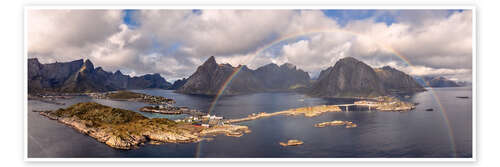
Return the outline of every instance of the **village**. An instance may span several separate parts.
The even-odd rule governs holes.
[[[139,111],[166,114],[186,114],[190,116],[181,119],[177,119],[175,122],[189,123],[195,126],[207,127],[221,126],[236,123],[249,121],[258,119],[280,115],[295,116],[302,115],[306,117],[314,117],[327,112],[349,112],[349,107],[355,106],[358,107],[365,107],[369,110],[373,109],[378,111],[385,112],[389,111],[402,112],[413,110],[415,108],[415,104],[398,100],[397,98],[384,96],[357,101],[351,104],[322,105],[294,108],[282,111],[267,113],[268,112],[252,113],[246,117],[233,119],[225,119],[221,116],[212,115],[209,113],[207,114],[195,109],[191,109],[187,107],[177,107],[170,104],[166,104],[142,107]],[[343,124],[349,125],[348,128],[353,127],[357,126],[351,122],[347,122]],[[344,111],[340,108],[344,108]]]

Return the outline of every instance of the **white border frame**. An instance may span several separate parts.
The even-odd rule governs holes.
[[[477,121],[476,113],[477,105],[476,75],[477,39],[476,5],[417,5],[413,6],[407,5],[153,5],[80,5],[76,6],[66,5],[28,5],[24,7],[23,15],[24,19],[23,23],[24,31],[23,35],[24,81],[24,148],[24,161],[35,162],[116,162],[473,162],[477,161],[476,127]],[[473,80],[472,90],[473,114],[473,127],[472,158],[378,158],[167,158],[95,158],[28,158],[28,142],[27,138],[28,128],[27,116],[28,111],[27,102],[28,93],[27,88],[27,62],[28,58],[27,45],[27,12],[33,9],[83,9],[145,9],[164,9],[168,10],[173,9],[250,9],[254,10],[267,9],[275,9],[279,10],[288,9],[346,9],[401,10],[407,9],[424,10],[440,9],[444,10],[453,9],[457,9],[472,10],[473,17],[472,24],[473,66],[472,70]]]

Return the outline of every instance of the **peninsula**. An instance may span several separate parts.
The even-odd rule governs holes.
[[[39,114],[69,126],[82,133],[94,138],[98,141],[106,144],[111,147],[119,149],[130,149],[138,147],[146,142],[159,143],[183,143],[198,142],[204,139],[204,136],[211,135],[224,134],[237,137],[250,132],[247,126],[235,125],[221,125],[210,127],[197,126],[189,123],[176,122],[165,118],[148,118],[138,113],[133,111],[115,108],[92,102],[78,103],[64,109],[60,109],[52,111],[43,111]]]

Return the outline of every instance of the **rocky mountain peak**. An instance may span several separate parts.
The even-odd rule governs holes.
[[[152,74],[132,78],[128,75],[124,75],[119,71],[114,72],[116,73],[107,72],[101,67],[94,68],[93,64],[89,59],[85,60],[81,59],[69,62],[62,62],[46,64],[40,64],[36,58],[28,59],[28,92],[33,93],[48,91],[49,92],[92,92],[109,91],[125,89],[136,89],[155,88],[168,89],[172,85],[158,74],[150,75]]]
[[[85,60],[85,61],[82,67],[81,71],[86,72],[93,72],[94,70],[94,66],[92,62],[91,63],[90,59],[89,59]]]
[[[285,69],[291,69],[295,70],[296,68],[296,66],[290,63],[285,63],[281,65],[280,68]]]
[[[388,94],[384,88],[382,83],[372,68],[366,64],[354,58],[350,57],[340,59],[333,67],[321,72],[317,82],[313,85],[312,90],[310,94],[315,96],[326,97],[349,97],[364,96],[362,97],[371,96],[378,96]]]
[[[208,65],[217,65],[217,63],[214,56],[210,56],[203,64],[203,66]]]
[[[215,56],[212,56],[208,58],[202,65],[198,67],[198,71],[212,71],[216,70],[218,65],[214,57]]]
[[[113,74],[116,75],[123,75],[121,71],[119,70],[118,70]]]

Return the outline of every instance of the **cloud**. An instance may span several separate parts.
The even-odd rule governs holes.
[[[117,32],[121,23],[121,12],[116,10],[29,10],[27,20],[28,49],[29,55],[45,55],[51,57],[53,60],[66,61],[86,56],[90,51],[87,47],[105,39]]]
[[[336,32],[325,31],[314,36],[309,40],[301,40],[284,45],[282,49],[282,60],[289,61],[315,74],[320,70],[332,65],[340,58],[348,56],[355,57],[375,67],[379,67],[390,64],[398,69],[409,72],[414,75],[459,75],[463,79],[472,77],[463,75],[464,73],[471,74],[472,63],[472,11],[456,12],[448,16],[441,11],[437,11],[437,15],[433,15],[426,11],[421,13],[414,11],[397,12],[403,16],[395,18],[402,21],[388,25],[383,22],[376,22],[375,17],[362,20],[357,20],[350,22]],[[408,19],[416,13],[420,13],[413,19]]]
[[[246,54],[267,43],[273,35],[278,35],[282,30],[288,26],[288,19],[296,12],[288,10],[275,11],[265,10],[205,10],[200,13],[195,13],[190,10],[182,11],[160,10],[147,10],[140,13],[141,26],[140,31],[152,34],[163,46],[168,47],[174,43],[181,43],[187,49],[191,50],[193,56],[204,57],[217,55],[220,56],[230,56],[234,54]]]
[[[124,22],[124,12],[117,10],[29,10],[28,15],[28,57],[37,57],[43,62],[66,61],[83,58],[89,58],[97,65],[109,71],[121,70],[126,73],[136,75],[151,73],[158,73],[170,80],[189,76],[208,56],[216,56],[217,61],[234,65],[244,64],[253,69],[272,62],[277,64],[291,63],[315,76],[321,70],[334,65],[339,58],[350,56],[355,57],[375,67],[390,65],[413,75],[445,75],[462,79],[471,78],[472,58],[472,12],[466,10],[461,12],[441,10],[383,10],[364,14],[362,18],[352,19],[344,18],[341,26],[338,22],[339,18],[333,19],[318,10],[204,10],[200,11],[184,10],[143,10],[131,12],[127,16],[128,22],[137,23],[131,26]],[[408,64],[394,54],[400,54],[412,63]],[[389,22],[379,22],[382,16],[393,21]],[[269,46],[274,41],[275,45]]]

